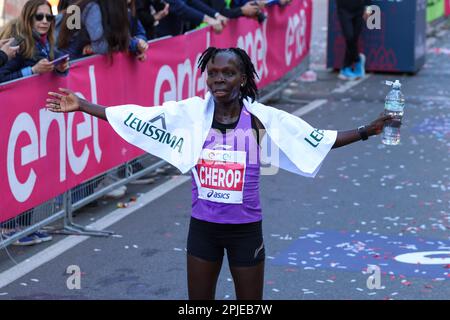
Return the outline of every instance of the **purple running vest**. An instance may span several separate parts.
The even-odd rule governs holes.
[[[192,216],[197,219],[214,223],[231,224],[238,224],[256,222],[262,219],[259,195],[259,185],[260,167],[259,148],[252,128],[251,115],[244,106],[241,111],[240,119],[235,129],[226,131],[224,135],[218,130],[211,128],[203,146],[202,153],[198,163],[192,170]]]

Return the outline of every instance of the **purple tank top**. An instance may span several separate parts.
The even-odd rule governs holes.
[[[194,218],[210,222],[226,224],[236,224],[256,222],[262,219],[259,195],[259,185],[260,167],[259,148],[252,128],[251,115],[244,106],[241,113],[236,129],[228,130],[225,135],[218,130],[211,128],[203,146],[202,152],[198,163],[192,170],[192,214]]]

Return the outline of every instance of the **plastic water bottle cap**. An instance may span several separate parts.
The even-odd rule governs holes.
[[[386,81],[385,84],[389,86],[393,86],[395,88],[400,88],[402,86],[399,80],[394,81],[396,82],[388,81]]]

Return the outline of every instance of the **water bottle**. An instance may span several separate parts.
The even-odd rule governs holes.
[[[401,84],[399,80],[394,81],[396,82],[386,81],[386,85],[392,86],[392,90],[387,94],[385,101],[385,105],[384,114],[393,116],[392,120],[385,122],[385,125],[383,129],[382,143],[388,145],[398,145],[400,142],[400,130],[402,119],[404,112],[405,101],[404,96],[400,90]]]

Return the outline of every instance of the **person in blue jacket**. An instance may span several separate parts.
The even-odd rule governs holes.
[[[20,44],[20,48],[18,54],[7,62],[4,66],[0,68],[0,82],[8,81],[36,74],[41,74],[50,72],[54,72],[61,75],[66,75],[69,68],[69,63],[68,59],[56,65],[51,62],[62,55],[55,47],[53,35],[54,27],[54,16],[52,15],[51,6],[46,0],[29,0],[24,6],[18,19],[11,21],[2,35],[2,37],[14,37]]]

